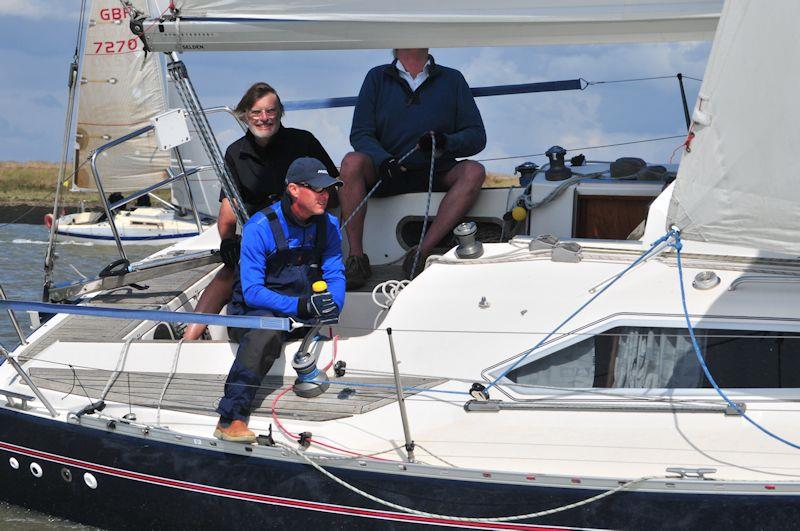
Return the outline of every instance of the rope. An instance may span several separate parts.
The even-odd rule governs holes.
[[[416,274],[416,270],[419,259],[421,255],[422,244],[426,234],[429,217],[430,206],[432,195],[433,180],[434,172],[436,148],[436,143],[435,134],[431,132],[431,159],[429,173],[429,178],[426,207],[420,239],[413,261],[409,280],[412,280]]]
[[[372,291],[372,300],[377,306],[383,309],[388,309],[405,286],[406,286],[411,282],[408,280],[387,280],[375,286],[375,287]],[[377,297],[379,292],[385,297],[385,302],[380,302]]]
[[[353,387],[376,388],[395,390],[398,388],[394,385],[384,384],[377,384],[362,382],[340,382],[333,380],[310,380],[310,382],[322,384],[324,383],[328,383],[332,385],[337,385],[345,387]],[[463,391],[459,391],[439,389],[435,389],[421,388],[417,386],[401,386],[400,389],[404,391],[413,391],[421,393],[428,392],[433,393],[459,395],[469,396],[469,393]]]
[[[653,476],[644,477],[623,483],[615,488],[577,502],[542,511],[510,516],[473,518],[424,512],[391,502],[368,493],[358,488],[333,474],[314,461],[303,452],[282,443],[276,443],[276,445],[300,457],[318,471],[336,483],[365,498],[382,505],[407,513],[425,517],[451,520],[463,522],[506,522],[537,518],[561,512],[593,503],[621,491],[654,478]]]
[[[528,356],[543,344],[551,337],[556,334],[561,327],[565,325],[613,285],[628,272],[652,254],[663,243],[667,241],[674,236],[675,232],[671,230],[663,236],[652,243],[649,248],[630,264],[621,272],[615,276],[577,309],[565,319],[552,331],[534,346],[526,351],[512,364],[507,368],[486,387],[486,391],[492,388],[500,380],[522,363]]]
[[[681,257],[682,244],[679,231],[670,231],[674,233],[674,242],[670,245],[675,248],[677,256],[677,264],[681,301],[685,319],[696,357],[703,371],[706,378],[721,398],[743,418],[763,433],[774,439],[795,449],[800,449],[800,444],[788,440],[772,432],[748,416],[740,406],[729,398],[727,394],[721,389],[712,375],[707,365],[695,336],[688,310],[686,299],[682,268]]]
[[[350,222],[355,215],[366,205],[368,201],[377,190],[382,182],[382,178],[379,178],[375,184],[366,195],[359,203],[353,211],[341,225],[339,230],[343,230]],[[415,145],[414,147],[401,157],[397,162],[398,165],[402,164],[405,160],[418,150],[418,146]]]

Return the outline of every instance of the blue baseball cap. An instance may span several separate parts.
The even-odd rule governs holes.
[[[286,184],[294,183],[297,184],[306,184],[312,187],[318,188],[341,187],[344,183],[340,180],[329,175],[328,171],[323,163],[317,159],[310,157],[297,158],[292,162],[287,171],[286,178]]]

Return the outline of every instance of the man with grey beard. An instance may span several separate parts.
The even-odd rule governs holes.
[[[234,183],[238,190],[245,209],[250,216],[264,209],[276,200],[284,192],[286,174],[291,163],[300,158],[309,157],[319,160],[324,164],[330,176],[336,178],[340,173],[318,140],[309,131],[283,127],[281,121],[284,111],[280,98],[274,88],[263,82],[258,82],[250,87],[235,108],[236,116],[248,126],[247,134],[228,147],[225,157],[226,163]],[[235,267],[239,259],[240,239],[236,232],[237,219],[227,198],[220,194],[221,203],[217,224],[221,240],[220,253],[225,265],[205,289],[195,309],[198,313],[218,313],[230,299],[234,280]],[[192,324],[187,327],[183,338],[190,340],[199,339],[207,326],[200,324]]]

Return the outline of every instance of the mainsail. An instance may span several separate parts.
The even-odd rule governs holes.
[[[796,0],[775,0],[768,3],[737,0],[726,4],[724,21],[718,29],[693,117],[694,138],[690,144],[691,150],[683,156],[668,214],[669,223],[679,226],[685,239],[739,245],[800,256],[800,175],[795,158],[800,142],[800,100],[796,94],[800,79],[800,47],[796,44],[797,25],[800,18],[800,3]],[[764,36],[764,27],[770,28],[769,35]]]
[[[94,0],[91,4],[80,81],[76,141],[78,148],[76,158],[78,164],[84,162],[94,150],[107,142],[147,125],[151,117],[165,110],[164,84],[162,68],[157,57],[151,54],[145,62],[141,41],[130,33],[129,15],[118,0]],[[169,153],[157,149],[153,132],[108,150],[97,160],[105,192],[138,190],[164,179],[170,163]],[[73,184],[76,189],[95,190],[95,183],[88,163],[80,167]],[[139,9],[145,9],[146,0],[136,0],[132,3]]]
[[[414,0],[294,0],[279,2],[266,2],[259,0],[175,0],[179,21],[170,21],[159,24],[159,30],[146,35],[151,47],[157,51],[189,51],[323,49],[488,46],[706,40],[712,38],[723,0],[610,0],[598,1],[576,0]],[[161,12],[151,12],[155,20]]]

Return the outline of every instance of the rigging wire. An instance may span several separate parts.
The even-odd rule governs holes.
[[[586,87],[595,85],[608,84],[612,84],[634,82],[653,80],[672,79],[676,78],[676,74],[672,74],[668,75],[664,75],[647,77],[610,80],[596,81],[589,81],[583,78],[580,80],[586,83]],[[696,81],[701,82],[703,80],[685,75],[681,75],[685,79],[690,79]]]
[[[24,213],[23,213],[11,221],[6,223],[0,224],[0,229],[4,228],[10,225],[17,223],[18,221],[26,216],[35,209],[40,207],[36,205],[29,207]]]
[[[679,134],[681,135],[676,135],[631,141],[601,145],[581,147],[571,148],[566,149],[567,152],[576,151],[585,151],[589,150],[623,146],[667,140],[682,139],[686,138],[686,134]],[[477,159],[475,160],[479,162],[484,162],[515,159],[533,157],[543,157],[547,155],[544,153],[535,153],[531,154]]]
[[[80,50],[83,40],[83,35],[85,26],[86,8],[86,0],[81,0],[80,12],[78,26],[78,30],[76,34],[76,43],[73,56],[73,61],[77,63],[79,59],[80,54]]]
[[[658,250],[660,250],[663,243],[667,242],[672,235],[674,231],[671,231],[666,234],[652,243],[649,248],[623,270],[615,276],[600,289],[577,309],[564,320],[551,332],[533,347],[524,352],[522,356],[515,362],[508,367],[486,387],[486,392],[500,380],[513,370],[533,352],[547,341],[551,337],[557,333],[560,328],[566,324],[612,286],[624,275]]]

